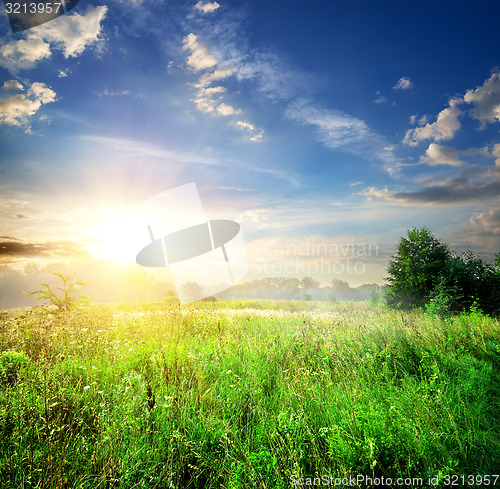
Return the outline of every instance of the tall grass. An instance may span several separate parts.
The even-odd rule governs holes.
[[[3,384],[0,393],[0,487],[5,488],[283,488],[291,486],[291,477],[346,477],[361,474],[372,477],[443,477],[447,474],[490,474],[499,472],[500,322],[477,313],[445,320],[417,313],[400,313],[360,304],[299,302],[223,301],[194,304],[180,308],[148,304],[98,306],[56,315],[38,308],[18,316],[3,314],[1,321],[0,352],[12,350],[24,353],[31,362],[19,371],[16,383]]]

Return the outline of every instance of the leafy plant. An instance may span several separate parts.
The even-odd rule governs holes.
[[[90,297],[81,296],[77,296],[80,292],[79,288],[89,284],[78,280],[72,282],[73,276],[77,273],[76,271],[69,275],[67,275],[57,272],[48,272],[61,279],[62,283],[61,287],[50,285],[46,282],[41,284],[42,289],[30,292],[26,292],[25,295],[30,296],[36,296],[37,300],[47,300],[49,304],[55,306],[60,312],[69,311],[82,306],[86,305],[90,303]]]

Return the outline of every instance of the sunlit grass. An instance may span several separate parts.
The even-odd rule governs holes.
[[[30,364],[19,372],[16,384],[2,386],[0,401],[0,482],[2,488],[39,487],[146,487],[204,488],[291,487],[291,477],[350,476],[431,477],[449,474],[498,474],[500,429],[498,425],[500,322],[477,314],[444,321],[415,312],[404,314],[362,304],[272,301],[221,301],[213,303],[196,303],[180,308],[154,304],[96,306],[56,316],[38,309],[17,317],[4,315],[1,320],[0,352],[15,349],[30,358]]]

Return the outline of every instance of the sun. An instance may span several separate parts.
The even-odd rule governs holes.
[[[97,258],[103,258],[120,263],[135,262],[136,255],[140,250],[150,242],[149,236],[142,213],[137,209],[120,208],[104,213],[109,215],[98,224],[92,227],[92,242],[88,245],[87,249],[91,254]]]

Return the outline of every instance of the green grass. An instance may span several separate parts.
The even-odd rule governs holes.
[[[500,322],[477,313],[445,320],[415,312],[401,313],[361,304],[304,302],[220,301],[175,307],[148,304],[97,306],[56,315],[38,308],[16,316],[4,313],[0,320],[0,352],[17,351],[29,358],[29,364],[19,369],[16,381],[0,385],[0,486],[4,488],[292,488],[291,478],[329,476],[337,478],[361,475],[388,478],[443,477],[447,474],[499,474]],[[407,483],[406,487],[437,487]],[[354,487],[372,487],[362,482]]]

